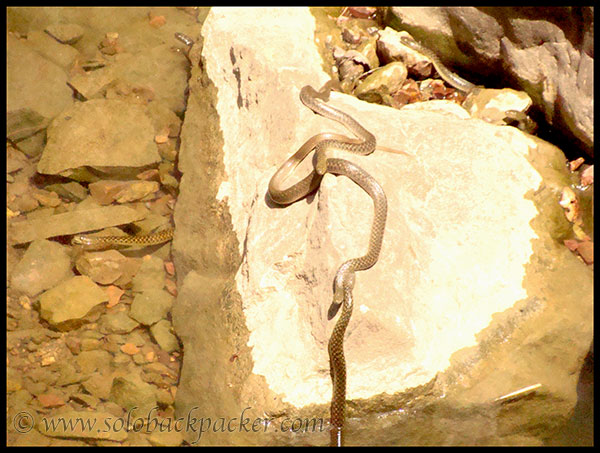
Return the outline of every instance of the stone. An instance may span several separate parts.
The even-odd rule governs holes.
[[[66,247],[58,243],[45,240],[35,240],[29,247],[22,258],[17,265],[12,274],[11,287],[20,291],[32,297],[43,291],[48,289],[73,276],[70,256]]]
[[[85,276],[74,276],[42,294],[40,297],[40,308],[41,316],[53,325],[58,326],[68,321],[81,319],[95,306],[108,300],[106,293],[90,279]]]
[[[120,281],[129,282],[141,264],[139,259],[127,257],[115,250],[107,250],[96,252],[86,252],[77,257],[76,262],[76,266],[78,270],[82,275],[86,275],[96,282],[105,285]]]
[[[109,206],[105,207],[63,213],[37,219],[9,223],[7,238],[9,243],[14,244],[26,243],[34,240],[63,235],[67,235],[104,228],[109,226],[126,224],[144,218],[144,213],[127,206]]]
[[[153,411],[156,411],[156,398],[155,391],[153,386],[142,381],[140,377],[136,375],[127,375],[129,376],[117,377],[113,380],[109,399],[122,406],[127,411],[131,411],[132,416],[137,417],[151,417]]]
[[[370,102],[385,103],[389,105],[392,102],[386,102],[390,95],[398,91],[402,86],[406,79],[407,75],[406,65],[401,62],[392,62],[374,71],[361,82],[357,87],[354,94],[360,99]]]
[[[466,68],[473,74],[478,74],[480,78],[503,81],[515,79],[516,83],[512,88],[526,91],[532,98],[536,107],[543,111],[547,122],[560,130],[566,139],[574,139],[577,145],[593,157],[593,7],[566,7],[541,10],[535,7],[495,7],[482,9],[473,7],[392,7],[386,16],[387,25],[398,30],[407,29],[428,48],[435,49],[441,60],[456,63],[457,68]]]
[[[48,126],[49,121],[34,110],[30,108],[22,108],[7,113],[7,138],[14,142],[19,142],[34,135]]]
[[[43,117],[51,119],[73,103],[72,92],[67,85],[67,75],[64,69],[40,55],[24,42],[9,34],[7,40],[7,115],[22,109],[30,109]]]
[[[557,201],[567,176],[564,155],[556,147],[511,127],[496,126],[463,114],[415,108],[396,110],[332,92],[329,104],[348,113],[376,136],[381,149],[366,157],[333,152],[359,165],[382,184],[388,199],[388,220],[380,259],[372,269],[357,274],[353,293],[355,306],[345,341],[348,380],[349,444],[540,444],[540,432],[551,432],[564,421],[577,402],[577,377],[593,336],[592,272],[561,244],[570,227]],[[326,175],[317,193],[281,209],[268,201],[267,186],[276,169],[312,135],[329,131],[353,136],[342,125],[314,114],[298,100],[299,89],[307,83],[318,89],[329,79],[314,41],[315,19],[306,8],[230,9],[212,8],[203,24],[202,71],[192,59],[191,93],[182,132],[179,167],[183,175],[175,216],[178,233],[173,249],[180,287],[172,318],[185,353],[176,406],[178,416],[192,411],[259,418],[264,412],[327,419],[332,389],[327,348],[334,322],[327,322],[334,273],[344,260],[365,254],[371,222],[372,202],[362,189],[346,178]],[[282,433],[204,433],[199,444],[327,444],[329,437],[326,424],[322,431],[292,438]],[[502,396],[538,383],[543,386],[510,404],[500,403]],[[297,178],[311,170],[311,158],[297,168]],[[191,216],[209,210],[219,213],[214,216]],[[186,441],[197,440],[186,432]]]
[[[137,274],[134,276],[132,288],[134,292],[141,292],[149,290],[162,290],[165,284],[166,272],[163,264],[163,260],[153,256],[147,256],[142,262],[141,266]]]
[[[106,166],[115,167],[142,167],[159,162],[160,159],[156,145],[153,140],[154,132],[150,119],[142,106],[118,100],[108,100],[95,99],[82,103],[74,104],[71,108],[65,111],[52,122],[47,131],[47,143],[38,166],[38,172],[48,174],[62,174],[71,169],[83,166],[100,167]],[[69,153],[62,152],[63,149],[70,149]]]
[[[147,289],[136,295],[132,303],[129,316],[133,319],[145,325],[151,325],[163,319],[169,311],[173,303],[174,299],[169,293],[161,289]]]
[[[101,318],[101,324],[100,322],[101,331],[107,333],[115,333],[122,334],[130,332],[134,329],[139,326],[139,323],[130,318],[125,311],[116,311],[116,312],[107,314]]]
[[[169,353],[179,349],[179,343],[177,338],[172,332],[172,327],[171,323],[167,320],[160,320],[150,328],[150,331],[157,344],[165,351]]]
[[[27,42],[31,44],[35,50],[49,60],[55,63],[66,71],[68,71],[73,65],[80,54],[77,50],[69,45],[62,44],[53,38],[48,34],[41,31],[33,30],[27,34]]]

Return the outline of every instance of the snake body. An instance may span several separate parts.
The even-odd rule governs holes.
[[[81,246],[86,249],[90,250],[94,250],[119,246],[144,246],[160,244],[168,241],[173,238],[173,228],[169,228],[155,233],[140,235],[110,236],[93,236],[84,234],[76,235],[72,238],[72,244]]]
[[[368,250],[366,255],[346,261],[339,267],[334,280],[333,301],[328,314],[330,320],[342,306],[342,312],[330,337],[328,348],[333,389],[331,405],[331,444],[340,446],[343,442],[343,428],[345,417],[346,389],[346,369],[343,347],[344,335],[352,313],[353,307],[352,291],[355,283],[355,272],[372,267],[377,261],[381,249],[387,213],[387,201],[384,191],[374,178],[358,166],[344,159],[328,158],[327,150],[331,148],[343,149],[352,152],[365,155],[372,153],[376,146],[376,138],[349,115],[326,104],[328,93],[319,92],[308,86],[304,86],[300,93],[301,102],[316,113],[339,122],[361,139],[352,139],[338,134],[324,133],[313,136],[275,172],[269,184],[268,192],[272,201],[278,204],[286,205],[297,201],[318,188],[324,173],[343,175],[351,179],[370,195],[374,202],[374,216]],[[288,188],[283,188],[284,181],[314,148],[316,155],[316,164],[312,172],[299,182]]]
[[[455,88],[466,93],[472,92],[477,86],[460,77],[445,67],[436,54],[430,50],[424,47],[408,36],[404,35],[400,39],[403,44],[415,51],[429,58],[438,73],[442,79]]]
[[[384,192],[380,184],[361,168],[346,160],[329,158],[327,162],[327,172],[344,175],[351,179],[370,195],[374,203],[374,216],[367,254],[361,257],[348,260],[341,265],[336,274],[334,281],[334,297],[328,316],[330,320],[342,305],[342,312],[332,332],[328,346],[330,361],[330,372],[333,385],[333,395],[331,405],[331,423],[334,428],[331,432],[331,444],[340,447],[343,443],[342,430],[345,418],[346,386],[346,368],[343,347],[344,334],[349,323],[353,308],[352,292],[355,281],[355,272],[368,269],[377,262],[381,248],[387,215],[387,200]]]
[[[457,89],[467,94],[472,93],[477,94],[481,88],[462,78],[451,71],[443,64],[434,52],[424,47],[408,36],[404,35],[400,39],[403,44],[415,51],[420,53],[430,59],[436,70],[442,79],[447,83]],[[516,110],[507,110],[505,120],[506,124],[514,123],[519,129],[529,133],[534,133],[537,128],[537,123],[533,120],[524,112]]]

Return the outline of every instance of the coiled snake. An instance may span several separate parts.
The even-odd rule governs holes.
[[[370,195],[374,203],[374,215],[367,254],[361,257],[348,260],[341,265],[337,272],[334,280],[333,301],[328,314],[329,319],[334,317],[341,305],[342,312],[335,326],[329,341],[328,349],[330,360],[330,370],[333,386],[331,406],[331,445],[340,447],[343,442],[343,428],[345,417],[346,389],[346,370],[343,346],[344,335],[352,313],[353,307],[352,291],[355,283],[355,271],[368,269],[376,263],[381,249],[387,213],[387,202],[385,194],[378,182],[361,168],[346,160],[327,157],[327,150],[331,148],[341,149],[360,154],[367,155],[373,152],[377,146],[375,137],[347,114],[328,105],[324,101],[328,100],[329,92],[318,92],[309,86],[304,86],[300,93],[301,102],[316,113],[339,122],[355,134],[360,140],[333,133],[324,133],[313,136],[277,170],[270,181],[268,191],[271,200],[278,204],[287,205],[307,195],[318,188],[324,174],[329,173],[347,176]],[[282,187],[285,180],[314,148],[316,155],[316,165],[312,172],[298,183],[286,189]]]

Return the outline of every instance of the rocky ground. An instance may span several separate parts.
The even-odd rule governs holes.
[[[188,440],[180,428],[172,428],[179,415],[176,402],[184,351],[191,359],[199,351],[188,326],[203,329],[207,342],[201,366],[218,374],[216,380],[227,381],[212,364],[211,347],[221,355],[220,321],[202,326],[184,310],[188,303],[203,308],[199,294],[211,295],[211,283],[191,281],[198,289],[180,300],[179,324],[187,317],[183,343],[174,330],[172,309],[189,269],[203,269],[219,283],[221,277],[206,263],[205,248],[227,257],[219,269],[231,273],[241,262],[234,247],[210,238],[222,234],[222,224],[231,227],[231,218],[223,202],[202,206],[212,219],[199,226],[186,219],[198,216],[193,203],[180,210],[178,227],[182,225],[179,258],[171,259],[171,244],[102,251],[84,250],[69,243],[74,234],[100,230],[102,235],[144,234],[170,227],[180,188],[181,172],[189,178],[200,160],[180,155],[180,150],[207,140],[188,139],[198,123],[187,121],[188,146],[182,143],[190,88],[204,83],[200,77],[201,27],[208,10],[192,8],[8,8],[7,49],[7,444],[12,445],[179,445]],[[385,25],[381,11],[375,8],[341,8],[313,11],[321,24],[316,33],[322,58],[331,69],[336,89],[365,101],[410,112],[418,104],[424,112],[447,112],[461,119],[478,118],[491,125],[509,128],[515,125],[504,113],[509,109],[528,114],[538,100],[522,91],[508,88],[485,89],[470,97],[439,79],[430,60],[400,44],[401,33]],[[582,145],[580,154],[562,162],[564,175],[553,213],[560,212],[561,244],[593,271],[593,166]],[[232,44],[229,60],[237,71],[238,107],[253,109],[252,77],[239,79],[240,69],[255,77],[256,70],[243,65],[252,60]],[[262,359],[245,355],[248,339],[242,334],[226,346],[226,367],[243,366]],[[216,180],[222,170],[210,160],[223,157],[219,154],[209,156],[198,171]],[[249,221],[232,209],[236,232],[261,219],[262,211],[255,211]],[[190,191],[198,198],[218,196],[202,185]],[[389,168],[390,181],[395,178],[393,157],[384,157],[382,168]],[[249,249],[271,250],[250,235]],[[271,116],[285,117],[277,109],[278,93],[273,94]],[[219,131],[212,131],[207,146],[219,145]],[[232,121],[231,109],[220,113],[227,135],[226,121]],[[240,191],[259,184],[239,178]],[[261,340],[255,349],[274,344],[272,337]],[[195,45],[174,38],[175,33],[184,33]],[[226,294],[232,289],[215,283],[215,292]],[[439,177],[433,165],[424,179]],[[587,129],[575,133],[585,144]],[[531,115],[544,124],[549,115]],[[236,204],[236,185],[228,193]],[[247,199],[244,208],[257,209]],[[253,263],[244,256],[245,270]],[[197,110],[195,122],[205,120]]]
[[[9,445],[178,445],[182,442],[181,432],[140,429],[127,432],[122,423],[128,417],[140,426],[140,413],[158,422],[171,418],[181,363],[181,346],[171,324],[170,312],[177,293],[174,265],[170,259],[170,244],[120,250],[87,251],[69,244],[73,234],[103,229],[103,234],[126,234],[116,225],[129,225],[128,234],[150,232],[169,227],[178,189],[177,157],[179,134],[184,113],[189,65],[186,45],[175,39],[174,32],[189,32],[198,26],[198,9],[40,9],[14,8],[9,13],[11,25],[7,39],[8,65],[7,209],[9,232],[7,248],[7,400]],[[88,422],[94,426],[63,426],[67,423]]]

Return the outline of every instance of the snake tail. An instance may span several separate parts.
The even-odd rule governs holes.
[[[345,332],[349,323],[353,309],[353,305],[352,290],[344,291],[344,296],[342,313],[335,326],[329,341],[328,348],[330,359],[330,371],[333,387],[332,399],[330,409],[330,421],[331,425],[330,438],[330,442],[331,446],[343,446],[343,441],[346,401],[346,366],[343,343]]]

